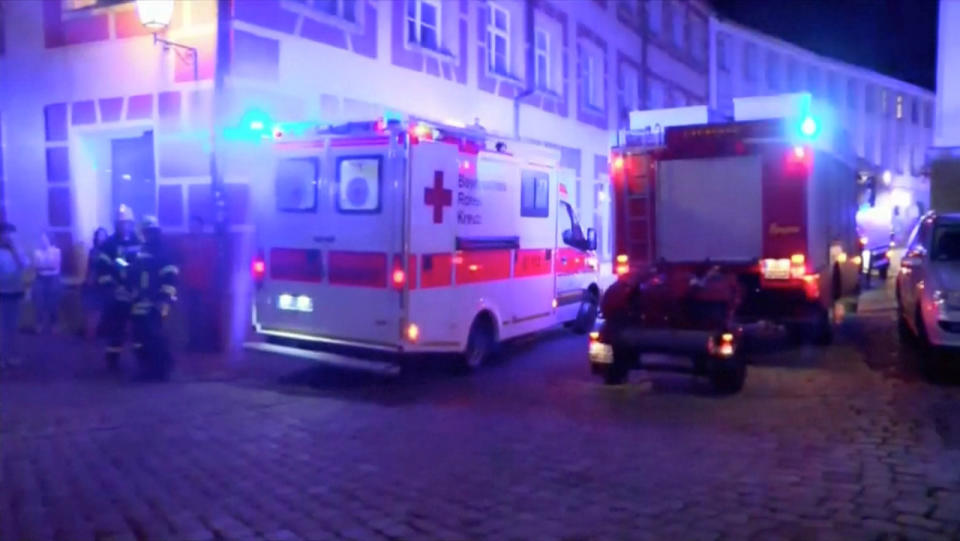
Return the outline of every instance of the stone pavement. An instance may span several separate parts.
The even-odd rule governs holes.
[[[187,369],[171,384],[135,384],[104,376],[91,350],[45,340],[46,357],[17,373],[0,375],[0,540],[382,540],[873,539],[960,539],[960,386],[931,384],[887,368],[911,361],[897,343],[891,317],[874,316],[850,321],[832,348],[773,348],[755,358],[744,393],[731,397],[712,397],[701,382],[678,376],[634,374],[631,385],[606,388],[586,372],[584,340],[560,333],[513,348],[508,360],[463,379],[431,369],[394,381],[313,369],[300,362],[253,357],[209,370]]]

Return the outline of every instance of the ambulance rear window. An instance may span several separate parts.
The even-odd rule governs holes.
[[[369,156],[357,156],[341,157],[337,159],[337,211],[344,213],[379,213],[381,206],[381,184],[382,156],[376,155]]]
[[[521,216],[526,217],[548,217],[549,213],[549,177],[547,173],[539,171],[523,170],[521,180]]]
[[[293,212],[311,212],[317,209],[317,194],[318,162],[316,158],[283,159],[278,163],[275,181],[275,196],[278,211]]]

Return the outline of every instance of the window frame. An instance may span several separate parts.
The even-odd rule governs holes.
[[[661,35],[663,28],[664,13],[663,6],[663,2],[659,1],[655,1],[651,2],[645,2],[645,9],[648,9],[647,13],[646,22],[649,31],[655,35]]]
[[[487,72],[503,76],[509,76],[511,69],[511,23],[509,10],[493,2],[488,2],[488,19],[486,28],[487,52]],[[496,55],[495,46],[497,37],[502,37],[504,41],[504,65],[502,71],[496,68]],[[497,12],[503,13],[505,24],[505,28],[501,29],[496,26],[496,16]]]
[[[681,50],[686,50],[689,46],[687,35],[687,11],[682,3],[676,2],[671,4],[671,34],[672,44],[677,48]],[[679,33],[676,25],[680,25]]]
[[[550,199],[551,185],[549,173],[540,170],[532,169],[521,169],[520,204],[520,216],[524,218],[548,218],[550,214]],[[539,180],[546,179],[546,199],[545,204],[541,207],[537,205],[537,201],[539,192]],[[524,186],[528,181],[533,181],[533,185],[532,202],[526,202]]]
[[[572,237],[575,231],[579,231],[581,240],[586,241],[587,237],[577,217],[572,205],[568,201],[558,200],[558,211],[563,208],[570,220],[571,225],[570,229]],[[558,215],[557,228],[558,240],[562,242],[564,245],[582,250],[584,246],[580,245],[572,244],[565,239],[563,234],[564,232],[560,227],[560,219]]]
[[[623,86],[621,94],[622,102],[622,106],[629,111],[638,110],[641,108],[640,86],[640,75],[638,70],[628,63],[622,61],[621,66],[621,77],[623,82]],[[632,97],[628,91],[631,90],[632,85]],[[628,84],[629,80],[633,84]]]
[[[767,88],[774,90],[779,90],[781,86],[780,83],[780,57],[774,50],[768,50],[765,55],[765,81]]]
[[[754,42],[745,42],[743,50],[743,77],[745,81],[752,83],[757,82],[757,74],[756,65],[759,53],[759,48]]]
[[[278,176],[274,175],[274,187],[275,209],[277,212],[302,214],[307,213],[316,213],[319,207],[320,160],[320,158],[313,156],[304,156],[300,157],[294,157],[284,158],[278,162],[294,162],[294,161],[311,163],[314,169],[313,178],[313,203],[311,207],[307,208],[281,208],[279,199],[277,196],[277,184]]]
[[[581,45],[580,49],[583,57],[583,83],[586,88],[581,88],[581,92],[584,94],[582,102],[586,107],[599,111],[604,110],[605,100],[603,86],[603,82],[600,78],[600,71],[602,68],[602,59],[588,47]]]
[[[536,28],[534,39],[534,76],[536,89],[549,91],[551,88],[551,63],[550,55],[551,53],[550,32],[543,28]],[[541,60],[544,62],[544,71],[543,78],[541,78],[539,68]],[[541,50],[538,44],[538,38],[542,35],[543,37],[544,48]]]
[[[298,8],[298,12],[312,18],[321,17],[327,19],[333,19],[350,24],[359,24],[359,12],[357,8],[358,3],[357,0],[286,0],[287,3]],[[334,14],[320,7],[321,2],[327,2],[336,6]],[[347,13],[351,13],[350,17],[346,17]]]
[[[716,45],[717,64],[719,69],[726,72],[729,72],[728,45],[728,36],[721,32],[717,32]]]
[[[357,214],[362,215],[381,214],[383,207],[383,181],[384,173],[383,169],[384,161],[384,156],[381,154],[346,154],[336,156],[335,163],[335,173],[334,177],[336,186],[335,195],[335,203],[334,207],[337,212],[343,214],[352,215]],[[341,195],[342,191],[341,166],[344,161],[351,160],[368,160],[374,158],[377,162],[377,204],[375,208],[371,209],[362,209],[356,210],[341,208]]]
[[[847,107],[854,110],[858,108],[858,99],[857,101],[858,94],[857,81],[852,77],[847,79],[846,90],[846,97]]]
[[[412,18],[408,11],[405,14],[405,22],[406,44],[414,44],[418,47],[438,52],[443,48],[442,30],[443,16],[441,0],[406,0],[408,6],[412,5],[416,6]],[[436,37],[436,48],[426,45],[422,41],[422,30],[424,26],[431,28],[430,24],[424,24],[422,14],[422,8],[423,4],[429,4],[436,10],[436,22],[434,30]],[[416,31],[416,35],[411,37],[409,25],[413,21]]]

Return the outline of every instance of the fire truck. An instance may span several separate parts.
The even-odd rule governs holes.
[[[271,167],[255,185],[256,252],[251,268],[254,283],[253,324],[256,336],[246,347],[301,357],[350,368],[397,373],[408,354],[454,354],[464,368],[474,369],[494,355],[500,342],[562,324],[585,334],[594,327],[599,299],[595,231],[581,228],[572,198],[572,187],[558,181],[556,151],[490,136],[480,127],[457,127],[416,120],[380,120],[302,130],[298,135],[277,127],[269,138]]]
[[[751,121],[670,127],[657,142],[627,140],[626,145],[612,149],[612,180],[617,283],[608,289],[600,306],[606,322],[599,331],[591,334],[590,359],[595,372],[602,374],[610,384],[622,382],[630,369],[641,367],[641,352],[683,353],[693,358],[692,372],[709,376],[720,390],[736,391],[743,385],[747,363],[738,353],[745,327],[760,321],[783,325],[793,334],[824,344],[831,339],[831,303],[857,288],[859,267],[856,221],[856,179],[853,165],[842,157],[795,136],[794,120],[764,119]]]

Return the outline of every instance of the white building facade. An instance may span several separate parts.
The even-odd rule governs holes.
[[[728,21],[713,19],[710,25],[711,57],[710,80],[711,107],[729,117],[733,116],[733,98],[770,95],[793,92],[809,92],[832,129],[843,130],[859,161],[862,178],[873,179],[877,187],[877,203],[902,218],[893,219],[908,222],[929,207],[929,176],[925,153],[933,143],[934,93],[929,90],[859,67],[820,55],[746,27]]]
[[[173,20],[161,37],[198,49],[197,80],[189,54],[155,45],[149,31],[138,24],[135,2],[128,0],[41,0],[0,4],[0,214],[18,226],[23,244],[29,248],[41,231],[52,231],[60,245],[81,251],[96,226],[110,226],[110,213],[120,202],[131,204],[139,214],[152,213],[170,233],[186,231],[191,215],[214,221],[211,162],[217,161],[230,231],[249,232],[250,182],[258,181],[223,159],[231,153],[223,133],[243,124],[252,111],[271,121],[332,123],[377,119],[388,112],[435,121],[482,125],[488,132],[559,149],[563,176],[578,186],[574,195],[584,224],[598,228],[601,261],[610,262],[607,156],[618,128],[626,127],[630,109],[708,102],[708,7],[701,1],[527,0],[194,0],[173,2]],[[228,32],[229,54],[216,48],[222,33]]]

